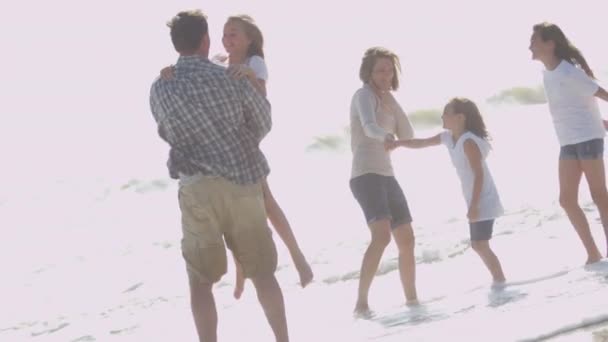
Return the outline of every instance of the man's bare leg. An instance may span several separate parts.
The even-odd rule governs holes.
[[[189,275],[189,279],[191,299],[191,307],[200,342],[217,342],[217,328],[218,320],[215,302],[212,290],[212,284],[199,281],[195,276]]]
[[[500,284],[505,282],[505,278],[500,261],[491,248],[489,244],[489,240],[477,240],[471,242],[472,249],[478,254],[487,268],[490,272],[493,278],[494,284]]]
[[[258,299],[265,313],[267,319],[274,333],[277,342],[289,342],[287,323],[285,311],[285,307],[282,292],[274,274],[270,274],[271,275],[258,276],[251,279],[256,289]]]
[[[283,211],[274,197],[266,180],[262,182],[265,207],[268,218],[275,230],[288,248],[290,254],[300,278],[301,286],[305,287],[313,280],[314,275],[310,266],[299,246],[294,233]]]

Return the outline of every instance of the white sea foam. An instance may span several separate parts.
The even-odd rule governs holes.
[[[490,164],[508,213],[497,221],[491,243],[502,263],[508,280],[504,287],[492,288],[490,275],[470,248],[462,195],[446,153],[441,147],[422,151],[399,150],[393,154],[397,176],[408,199],[414,220],[417,248],[419,306],[406,308],[399,281],[396,247],[389,245],[370,293],[370,304],[376,315],[371,320],[357,320],[352,317],[360,263],[370,235],[348,187],[350,154],[343,152],[304,152],[304,148],[284,150],[277,147],[268,151],[274,169],[269,181],[315,271],[316,282],[303,291],[285,248],[277,238],[280,255],[279,279],[284,289],[291,333],[294,341],[369,340],[392,341],[444,341],[448,340],[503,341],[543,339],[608,319],[608,268],[606,262],[582,268],[585,257],[581,244],[556,201],[557,149],[544,107],[485,108],[495,148]],[[180,235],[175,183],[163,177],[162,172],[144,177],[92,180],[70,179],[54,184],[25,183],[13,196],[3,196],[0,215],[13,228],[3,224],[4,237],[0,249],[0,267],[5,275],[0,283],[0,341],[171,341],[194,340],[195,334],[190,314],[184,268],[179,249]],[[238,302],[232,299],[233,270],[216,287],[222,341],[241,341],[244,336],[261,342],[272,338],[256,300],[253,287],[247,282],[244,297]],[[597,242],[603,247],[604,239],[598,216],[583,183],[581,196]],[[435,133],[432,129],[417,136]]]

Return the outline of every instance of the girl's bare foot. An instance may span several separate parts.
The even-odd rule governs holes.
[[[303,289],[304,288],[313,280],[314,276],[313,272],[310,266],[303,256],[299,261],[296,262],[296,268],[299,274],[300,282],[300,283]]]
[[[244,291],[244,282],[240,282],[238,280],[235,286],[234,292],[233,294],[235,299],[239,300],[241,296]]]
[[[602,258],[601,254],[598,253],[597,255],[589,256],[587,260],[586,265],[588,265],[593,264],[602,260]]]
[[[503,280],[494,280],[491,286],[491,289],[496,290],[501,290],[505,288],[507,284],[505,279],[501,279]]]
[[[243,273],[242,267],[237,261],[236,266],[236,276],[234,293],[233,294],[235,299],[240,299],[244,290],[245,279]]]
[[[406,306],[411,307],[420,305],[420,301],[419,303],[418,299],[413,299],[409,300],[406,300]]]
[[[504,284],[506,282],[506,278],[503,276],[496,278],[493,279],[493,283],[496,284]]]
[[[173,79],[174,75],[174,66],[172,65],[162,69],[160,73],[162,79],[166,80],[170,80]]]
[[[356,319],[357,318],[368,319],[373,317],[373,313],[370,309],[367,303],[363,303],[357,302],[353,313]]]

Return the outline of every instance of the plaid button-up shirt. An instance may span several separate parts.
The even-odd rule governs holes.
[[[158,133],[170,146],[169,159],[167,163],[171,177],[178,178],[180,174],[193,175],[198,173],[213,176],[220,176],[239,184],[253,184],[267,176],[269,172],[268,164],[259,147],[260,140],[271,130],[270,105],[266,99],[257,92],[247,80],[236,80],[227,75],[226,69],[200,56],[181,56],[175,65],[173,78],[169,80],[157,79],[152,85],[150,99],[151,110],[158,125]]]

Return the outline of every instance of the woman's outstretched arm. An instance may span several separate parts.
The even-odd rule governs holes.
[[[439,145],[441,144],[441,138],[439,133],[437,135],[427,138],[416,139],[400,140],[394,142],[395,146],[393,147],[398,147],[400,146],[410,148],[422,148]]]

